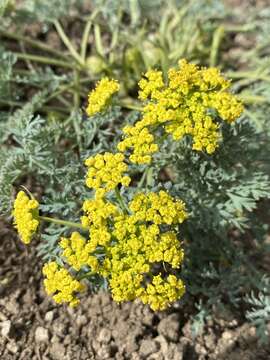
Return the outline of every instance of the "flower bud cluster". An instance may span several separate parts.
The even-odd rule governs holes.
[[[88,106],[86,110],[86,113],[90,116],[91,116],[106,109],[110,101],[113,94],[119,91],[119,85],[117,81],[112,79],[112,80],[106,78],[101,79],[96,86],[95,90],[94,90],[89,94],[88,101]]]
[[[15,200],[14,204],[14,208],[12,214],[14,218],[14,224],[22,241],[26,244],[30,243],[34,234],[35,234],[39,225],[38,216],[38,210],[39,204],[37,200],[31,199],[26,195],[24,191],[19,191]]]

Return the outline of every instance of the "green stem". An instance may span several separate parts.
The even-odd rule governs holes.
[[[238,32],[236,33],[243,32],[248,32],[254,30],[256,28],[256,24],[254,23],[249,23],[251,24],[239,25],[232,25],[226,26],[224,30],[227,32]]]
[[[61,39],[69,51],[72,57],[82,66],[84,66],[84,60],[76,50],[65,33],[61,25],[57,19],[55,22],[54,20],[54,25]]]
[[[79,83],[80,79],[79,76],[79,71],[75,70],[74,71],[74,82],[75,88],[73,93],[74,101],[74,109],[78,110],[80,105],[80,96]]]
[[[105,51],[104,53],[104,46],[103,48],[101,33],[99,24],[95,24],[94,27],[95,44],[97,52],[104,60]]]
[[[84,279],[91,275],[95,275],[96,273],[91,270],[91,271],[88,272],[77,277],[77,281],[78,279],[79,281]]]
[[[69,221],[67,221],[59,219],[52,218],[44,216],[39,216],[39,219],[47,222],[51,222],[56,224],[61,225],[72,227],[83,229],[85,230],[85,228],[81,225],[77,223]]]
[[[91,19],[87,21],[84,31],[81,43],[81,55],[80,53],[82,60],[83,58],[83,60],[85,64],[86,56],[87,44],[90,32],[92,25],[92,19]]]
[[[93,22],[94,18],[96,17],[100,10],[99,9],[95,9],[92,13],[88,20],[87,21],[84,30],[81,42],[81,50],[80,55],[82,59],[84,62],[84,64],[86,60],[86,56],[87,44],[90,32]]]
[[[221,43],[225,33],[224,27],[221,24],[215,31],[213,35],[213,39],[211,48],[210,57],[210,66],[212,67],[216,66],[217,61],[218,57],[218,53],[220,46]]]
[[[266,97],[257,95],[240,95],[242,94],[238,95],[238,98],[242,100],[242,101],[247,104],[268,103],[266,102],[270,103],[270,99]]]
[[[69,109],[63,108],[65,107],[49,106],[42,106],[41,105],[40,110],[45,110],[43,111],[47,112],[53,111],[63,113],[68,113],[70,112]],[[1,100],[0,98],[0,105],[4,105],[18,107],[23,107],[25,104],[21,102],[6,100]],[[36,110],[40,108],[38,107],[37,107]]]
[[[142,176],[137,186],[137,190],[140,191],[143,186],[145,180],[147,176],[147,173],[148,169],[146,169],[142,175]]]
[[[150,166],[147,170],[146,185],[146,186],[153,187],[154,183],[153,185],[153,168],[151,167]]]
[[[25,59],[30,60],[41,63],[49,65],[53,65],[72,69],[76,68],[75,65],[72,64],[67,62],[55,59],[53,59],[48,57],[31,54],[29,54],[15,53],[17,52],[13,53],[18,59]]]
[[[152,187],[153,185],[153,169],[152,167],[148,167],[144,172],[137,186],[137,191],[139,192],[143,186],[144,182],[146,182],[146,187]]]
[[[118,188],[116,186],[115,191],[116,197],[118,201],[120,206],[124,213],[128,213],[128,209],[125,203],[124,202],[122,197]]]
[[[63,97],[60,93],[57,97],[57,98],[59,101],[60,102],[68,109],[71,111],[71,109],[70,102],[64,98],[64,95]]]
[[[78,81],[78,85],[74,82],[70,83],[66,85],[60,86],[59,89],[54,92],[47,98],[46,102],[47,102],[52,99],[59,96],[61,94],[67,91],[74,92],[72,88],[78,86],[77,91],[80,91],[79,86],[81,84],[86,83],[90,81],[89,78],[85,78]]]
[[[270,76],[266,76],[262,74],[258,74],[257,72],[242,72],[238,71],[240,72],[228,72],[227,71],[226,76],[233,79],[242,79],[244,78],[249,79],[260,80],[270,82]]]
[[[123,101],[119,101],[118,104],[119,105],[124,108],[132,110],[140,111],[140,113],[143,109],[143,107],[138,106],[128,103],[127,103]]]
[[[47,52],[55,55],[56,56],[66,59],[67,59],[67,56],[64,54],[39,41],[35,40],[33,40],[27,37],[20,34],[12,33],[0,28],[0,34],[5,37],[8,38],[19,41],[21,41],[32,46],[36,48]]]

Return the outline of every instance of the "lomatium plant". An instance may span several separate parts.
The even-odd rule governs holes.
[[[60,238],[58,246],[61,251],[62,262],[50,261],[43,266],[44,282],[46,292],[53,297],[56,303],[69,303],[72,307],[79,303],[78,294],[86,289],[86,279],[96,276],[106,279],[111,291],[113,299],[118,302],[139,299],[154,310],[163,310],[182,297],[185,291],[185,286],[179,275],[184,256],[182,243],[181,224],[188,219],[190,211],[181,199],[173,197],[165,188],[158,191],[141,191],[139,186],[135,192],[129,192],[130,185],[136,188],[137,179],[132,177],[131,167],[137,166],[139,170],[142,164],[148,165],[155,162],[155,155],[159,152],[159,148],[167,137],[171,137],[174,141],[180,141],[184,138],[190,139],[190,145],[195,152],[203,152],[211,156],[222,143],[221,125],[224,121],[230,124],[238,118],[243,110],[243,106],[230,91],[230,82],[224,78],[217,68],[201,68],[184,60],[180,60],[178,69],[170,69],[167,74],[154,70],[149,70],[139,82],[139,98],[142,102],[141,116],[134,124],[123,127],[123,135],[121,140],[111,152],[99,153],[85,159],[86,171],[86,186],[92,190],[93,197],[85,199],[81,206],[82,210],[81,223],[75,223],[41,215],[38,201],[29,193],[21,190],[17,195],[13,209],[14,223],[23,242],[28,245],[40,226],[41,222],[51,222],[77,229],[68,236]],[[116,80],[103,78],[89,95],[89,102],[86,111],[92,121],[92,115],[107,111],[120,87]]]

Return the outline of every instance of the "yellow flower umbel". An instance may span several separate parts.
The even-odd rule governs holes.
[[[67,270],[63,268],[60,268],[56,262],[48,262],[43,267],[43,273],[46,277],[44,284],[46,292],[50,295],[54,294],[53,297],[56,303],[63,303],[67,302],[71,306],[73,307],[78,305],[80,301],[74,294],[75,293],[80,292],[85,290],[85,286],[71,276]]]
[[[76,271],[83,269],[97,275],[107,278],[114,300],[118,302],[140,299],[154,310],[162,310],[181,297],[185,290],[183,282],[170,273],[172,269],[179,269],[183,261],[184,253],[180,242],[175,231],[169,230],[169,226],[182,223],[188,216],[183,201],[173,199],[167,192],[161,191],[157,193],[137,194],[129,203],[125,211],[106,199],[105,190],[99,188],[96,192],[94,199],[85,200],[83,205],[84,215],[81,220],[85,230],[89,230],[89,240],[85,238],[77,232],[73,232],[70,238],[62,238],[59,245],[63,250],[62,254],[69,265]],[[79,291],[79,282],[73,282],[71,277],[65,269],[58,270],[57,263],[50,263],[44,268],[44,273],[47,277],[45,284],[47,292],[54,295],[54,299],[58,302],[70,302],[77,305],[77,299],[73,299],[73,291]],[[165,274],[153,275],[158,267],[166,270]],[[63,283],[67,285],[63,289]]]
[[[162,190],[158,193],[151,193],[147,194],[141,193],[135,195],[134,199],[129,203],[129,207],[134,213],[134,218],[138,221],[150,221],[157,225],[162,224],[166,224],[170,225],[172,224],[181,223],[187,218],[187,214],[185,208],[185,204],[179,200],[175,200],[166,192]]]
[[[30,243],[33,236],[36,232],[39,225],[38,216],[38,209],[39,205],[38,201],[34,199],[30,199],[22,190],[17,195],[14,204],[14,208],[12,214],[14,218],[14,224],[20,236],[22,241],[26,244]]]
[[[91,243],[86,241],[86,239],[77,232],[72,232],[70,239],[62,237],[59,246],[64,250],[62,254],[67,260],[68,264],[72,266],[77,272],[84,266],[89,266],[96,271],[98,266],[97,258],[89,254],[95,250],[96,246],[94,248]]]
[[[153,310],[163,310],[183,295],[185,288],[182,281],[169,273],[170,269],[178,269],[181,265],[184,255],[181,244],[174,231],[165,231],[161,225],[181,224],[187,217],[185,205],[182,201],[175,201],[169,194],[164,191],[160,191],[159,193],[137,194],[129,204],[130,214],[115,213],[111,221],[113,224],[113,230],[111,236],[112,241],[105,246],[106,252],[106,256],[99,269],[99,273],[103,276],[108,278],[112,294],[114,300],[120,302],[133,300],[137,298],[150,305]],[[155,277],[151,271],[158,265],[163,264],[164,268],[168,268],[168,275]]]
[[[96,189],[103,188],[107,191],[113,190],[118,184],[122,184],[124,186],[128,186],[131,180],[129,176],[123,176],[123,173],[127,171],[128,165],[124,161],[124,155],[120,153],[113,154],[108,152],[104,154],[99,154],[93,157],[88,158],[85,163],[89,168],[87,175],[86,181],[86,185],[90,188]]]
[[[97,272],[99,267],[99,264],[97,259],[94,255],[90,255],[95,251],[97,245],[95,243],[93,246],[92,242],[88,241],[77,232],[73,232],[70,239],[66,238],[62,238],[59,245],[64,250],[62,254],[65,258],[66,256],[67,263],[71,266],[77,271],[81,270],[82,266],[90,266],[91,270]]]
[[[149,305],[154,311],[159,310],[165,310],[170,304],[174,302],[178,299],[182,297],[185,292],[185,286],[182,280],[173,275],[169,275],[165,280],[160,274],[153,277],[152,282],[146,286],[146,289],[143,289],[139,292],[142,302]]]
[[[176,269],[180,267],[183,259],[184,254],[179,240],[174,232],[170,232],[160,233],[159,228],[155,225],[138,225],[134,227],[128,225],[125,227],[122,221],[121,225],[126,228],[124,230],[125,236],[117,243],[107,249],[107,256],[103,264],[103,269],[99,272],[104,276],[108,278],[113,298],[116,302],[129,301],[139,298],[145,303],[149,304],[153,310],[163,310],[183,295],[185,289],[182,281],[175,278],[174,284],[166,281],[167,275],[162,277],[162,283],[156,290],[155,294],[147,291],[150,285],[155,283],[152,271],[159,264],[163,264],[164,268],[168,267],[168,273],[170,268]],[[118,233],[122,230],[118,227]],[[171,278],[169,273],[168,279]],[[174,286],[177,282],[177,287]]]
[[[146,164],[151,162],[151,155],[158,151],[158,145],[154,143],[154,137],[149,131],[146,127],[142,128],[140,127],[139,122],[134,126],[126,126],[123,130],[124,135],[125,133],[126,138],[119,143],[117,147],[119,151],[124,152],[128,149],[133,149],[133,153],[131,154],[129,158],[131,162],[139,164]]]
[[[88,100],[89,103],[86,112],[89,116],[91,116],[106,109],[111,99],[113,94],[119,91],[119,85],[117,81],[112,79],[113,80],[111,80],[107,78],[104,78],[98,82],[96,86],[95,90],[91,91],[89,95]]]
[[[93,199],[85,200],[83,204],[83,210],[87,216],[82,217],[82,223],[86,228],[92,225],[96,227],[100,227],[106,224],[106,219],[113,215],[113,216],[117,214],[118,213],[117,208],[115,205],[103,198],[95,197],[97,198]]]
[[[155,143],[154,132],[158,127],[163,129],[165,134],[171,134],[174,140],[180,140],[185,136],[190,136],[193,141],[193,150],[204,151],[211,154],[215,151],[219,144],[221,137],[219,130],[220,124],[220,119],[229,123],[235,121],[241,114],[243,110],[243,105],[230,91],[230,82],[223,77],[218,69],[214,68],[200,68],[194,64],[190,64],[185,60],[179,60],[179,69],[170,69],[168,72],[168,83],[163,82],[162,72],[154,70],[149,70],[139,84],[140,89],[139,94],[139,99],[146,102],[143,110],[143,117],[132,127],[130,126],[123,129],[124,134],[124,139],[118,144],[118,150],[124,152],[129,149],[133,151],[129,158],[131,162],[141,164],[150,162],[154,152],[158,151],[158,145]]]

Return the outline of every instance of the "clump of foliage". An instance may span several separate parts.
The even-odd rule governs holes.
[[[124,127],[125,138],[117,146],[119,152],[114,153],[110,152],[100,153],[86,159],[85,164],[88,168],[85,185],[95,192],[92,198],[84,200],[82,207],[84,214],[81,218],[81,224],[39,215],[38,202],[34,199],[30,199],[23,191],[19,192],[15,200],[13,213],[15,226],[24,243],[28,244],[36,232],[40,221],[46,221],[78,228],[87,233],[86,237],[74,231],[69,238],[62,237],[58,246],[64,250],[60,255],[62,261],[72,268],[69,271],[55,261],[45,264],[43,272],[46,277],[44,282],[46,290],[57,303],[69,302],[72,307],[80,303],[75,294],[85,288],[78,280],[82,277],[100,276],[107,280],[114,299],[120,301],[140,299],[154,310],[165,310],[171,303],[182,297],[185,290],[182,280],[177,277],[175,273],[182,263],[183,253],[178,233],[174,227],[183,222],[188,216],[185,205],[181,200],[172,198],[168,191],[140,191],[134,183],[133,189],[128,188],[132,180],[129,174],[129,165],[136,169],[133,164],[143,165],[155,163],[153,153],[158,153],[159,147],[154,142],[154,133],[166,132],[159,144],[188,139],[193,141],[192,149],[200,152],[205,151],[212,154],[222,142],[222,132],[219,128],[223,122],[233,123],[243,111],[242,105],[229,90],[230,83],[223,78],[216,68],[202,69],[181,59],[178,70],[170,69],[168,73],[168,84],[163,83],[162,72],[148,71],[139,84],[140,88],[139,96],[143,101],[148,100],[142,111],[142,118],[132,126]],[[103,78],[89,96],[89,103],[86,110],[89,116],[105,111],[111,101],[112,97],[120,88],[117,81]]]
[[[169,191],[172,197],[183,199],[189,214],[189,218],[180,225],[180,231],[185,258],[182,264],[181,276],[186,286],[186,296],[182,299],[183,304],[191,298],[198,303],[199,313],[194,315],[194,329],[198,332],[207,316],[211,315],[213,308],[229,308],[237,314],[245,315],[258,326],[260,339],[264,340],[269,316],[267,297],[269,293],[269,282],[260,280],[266,271],[255,260],[270,252],[266,242],[267,227],[254,212],[262,199],[269,197],[269,128],[266,115],[269,111],[269,48],[267,41],[270,14],[268,9],[252,9],[244,14],[227,8],[219,1],[154,1],[94,1],[89,9],[82,2],[61,0],[51,2],[48,6],[42,1],[26,0],[17,5],[14,1],[1,2],[0,49],[0,169],[0,206],[3,214],[10,214],[14,195],[21,183],[30,188],[36,199],[42,199],[39,209],[41,215],[66,218],[75,223],[80,222],[82,200],[94,197],[94,192],[86,187],[84,181],[85,171],[84,160],[99,153],[111,152],[123,140],[121,130],[124,124],[131,128],[140,121],[141,104],[137,100],[137,83],[143,73],[153,67],[165,73],[183,56],[195,64],[219,66],[232,81],[232,89],[246,106],[240,119],[231,124],[221,122],[222,145],[211,154],[192,150],[192,137],[186,137],[177,143],[169,137],[158,143],[159,151],[154,155],[155,161],[148,165],[130,165],[129,175],[132,179],[128,192],[120,193],[130,202],[137,191],[148,192]],[[90,85],[103,76],[113,77],[121,80],[121,89],[117,103],[113,102],[107,112],[97,114],[88,122],[83,109]],[[60,227],[52,223],[41,228],[39,254],[47,261],[54,261],[62,267],[61,249],[58,245],[59,238],[69,236],[67,224]],[[108,283],[102,277],[88,274],[92,288],[108,287]],[[255,238],[255,245],[250,247],[245,236],[240,234],[247,231]],[[155,136],[158,141],[165,133],[157,132]],[[50,39],[56,40],[56,46],[50,44]],[[156,18],[161,18],[160,24],[156,23]]]

